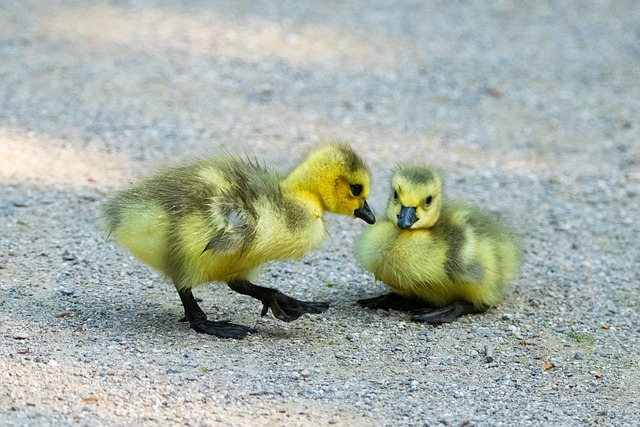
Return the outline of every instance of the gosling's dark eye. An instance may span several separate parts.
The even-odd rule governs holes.
[[[426,206],[430,206],[433,200],[433,198],[431,195],[427,197],[425,201]]]
[[[359,184],[351,184],[350,187],[352,194],[357,197],[358,195],[359,197],[362,192],[363,186]]]
[[[394,191],[393,196],[394,200],[398,200],[398,195],[397,191]]]

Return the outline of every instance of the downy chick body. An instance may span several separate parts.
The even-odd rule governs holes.
[[[185,316],[194,330],[222,337],[242,338],[251,330],[241,325],[209,321],[193,297],[191,288],[213,281],[225,282],[236,291],[263,301],[263,316],[270,307],[275,317],[285,321],[294,320],[305,313],[319,313],[329,308],[327,303],[299,301],[270,288],[265,288],[251,283],[260,265],[267,261],[299,258],[322,243],[326,234],[323,217],[325,211],[359,217],[370,223],[376,221],[366,202],[370,186],[370,174],[364,162],[347,144],[334,143],[325,145],[310,153],[305,160],[285,177],[268,170],[256,162],[227,155],[199,161],[190,165],[171,168],[115,195],[103,206],[103,222],[106,232],[139,259],[170,278],[178,291],[185,309]]]
[[[385,219],[364,230],[356,242],[355,255],[362,268],[373,273],[376,279],[388,285],[394,293],[359,301],[364,307],[405,310],[413,310],[413,320],[435,323],[451,321],[462,314],[480,312],[498,304],[503,298],[521,263],[521,252],[511,233],[488,214],[475,207],[443,198],[442,181],[439,171],[433,167],[406,165],[398,167],[392,177],[391,196],[388,202]]]

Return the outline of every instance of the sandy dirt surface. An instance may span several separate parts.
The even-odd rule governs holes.
[[[579,426],[640,426],[640,295],[640,222],[640,4],[636,1],[324,1],[320,2],[94,1],[0,1],[0,426],[116,426],[120,425],[261,426]],[[488,312],[436,327],[411,322],[407,313],[364,310],[355,305],[356,299],[381,294],[386,288],[356,266],[352,253],[353,240],[365,224],[355,219],[329,216],[327,244],[299,261],[267,264],[258,282],[304,300],[332,301],[329,312],[287,323],[260,316],[260,304],[215,283],[195,290],[210,317],[254,326],[258,331],[243,341],[222,340],[193,332],[180,320],[183,308],[171,284],[109,240],[100,232],[95,218],[108,195],[158,168],[221,151],[250,152],[279,171],[289,168],[322,137],[347,140],[369,163],[375,176],[371,206],[382,212],[387,195],[389,172],[400,161],[436,163],[446,173],[447,193],[492,211],[514,229],[525,251],[525,265],[503,304]],[[486,359],[485,346],[493,348],[493,361]]]

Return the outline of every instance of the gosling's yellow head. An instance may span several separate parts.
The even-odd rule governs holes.
[[[366,200],[369,194],[371,184],[370,171],[363,160],[350,146],[340,143],[332,143],[321,147],[311,152],[308,156],[286,179],[299,191],[312,194],[319,202],[325,211],[357,217],[370,224],[375,223],[375,217]]]
[[[399,166],[393,174],[391,185],[391,195],[387,207],[387,215],[390,221],[396,222],[401,229],[411,229],[430,228],[437,222],[440,215],[442,199],[442,182],[439,172],[434,168],[423,166]]]

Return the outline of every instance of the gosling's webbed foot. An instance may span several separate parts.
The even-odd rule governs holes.
[[[198,332],[204,333],[222,338],[226,338],[241,339],[245,337],[250,333],[255,332],[255,330],[251,328],[227,322],[212,321],[206,320],[190,321],[190,327]]]
[[[222,338],[227,338],[242,339],[248,334],[256,331],[251,328],[227,322],[213,321],[208,321],[206,315],[199,306],[190,289],[183,289],[178,291],[185,310],[185,316],[180,321],[188,321],[191,328],[200,333],[204,333]]]
[[[426,307],[424,302],[407,298],[395,293],[390,293],[371,298],[358,300],[357,303],[361,306],[366,308],[375,309],[406,311],[410,311],[419,308]]]
[[[297,319],[304,314],[319,314],[324,312],[329,308],[330,304],[326,302],[317,302],[301,301],[288,296],[275,289],[255,285],[245,280],[235,280],[228,282],[228,286],[235,291],[239,293],[251,296],[261,301],[263,305],[261,316],[265,316],[270,308],[273,315],[278,319],[286,322],[290,322]]]
[[[270,297],[263,301],[263,308],[260,316],[265,316],[270,308],[275,318],[286,322],[290,322],[297,319],[304,314],[320,314],[326,311],[331,305],[327,302],[319,302],[301,301],[288,296],[276,290]]]
[[[439,308],[423,308],[412,311],[412,320],[419,322],[424,322],[432,324],[448,323],[454,321],[460,316],[466,314],[478,313],[486,311],[486,308],[476,308],[473,304],[456,302],[447,306]]]

